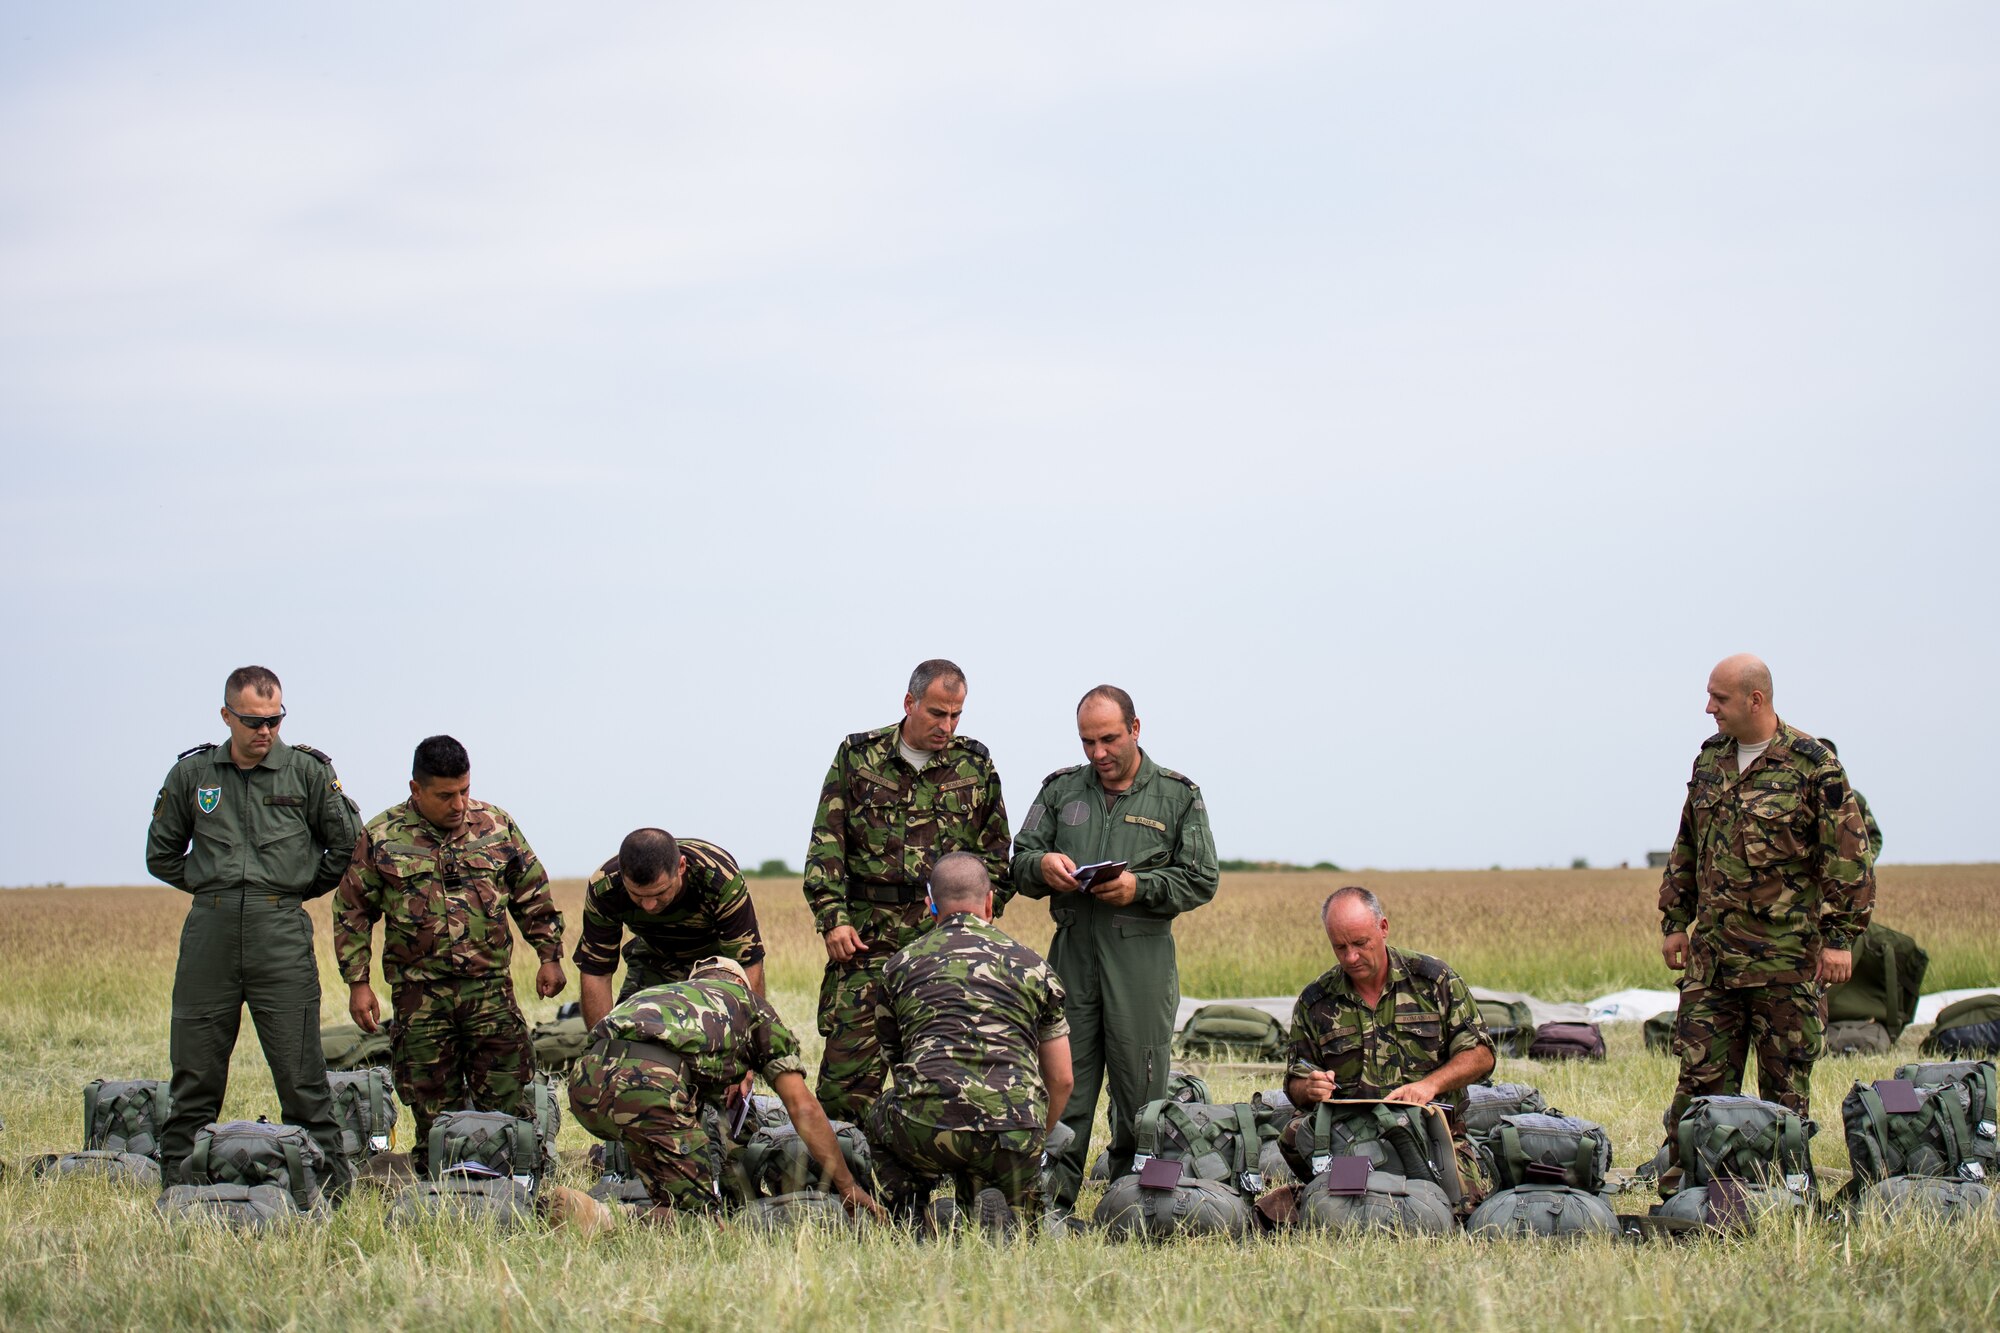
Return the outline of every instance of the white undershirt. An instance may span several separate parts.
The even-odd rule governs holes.
[[[938,757],[938,752],[918,750],[911,747],[899,737],[899,751],[903,760],[915,770],[921,772],[927,765]]]
[[[1738,741],[1737,764],[1739,775],[1766,752],[1775,737],[1774,736],[1754,745]]]

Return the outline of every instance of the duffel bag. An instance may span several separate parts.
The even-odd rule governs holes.
[[[2000,1213],[2000,1197],[1989,1185],[1975,1181],[1916,1176],[1893,1176],[1872,1183],[1861,1195],[1857,1210],[1860,1215],[1898,1221],[1918,1217],[1941,1221],[1954,1221],[1983,1213],[1990,1214]]]
[[[307,1214],[297,1207],[290,1192],[280,1185],[201,1184],[173,1186],[162,1192],[155,1205],[157,1215],[179,1221],[209,1222],[240,1230],[260,1231],[300,1221]]]
[[[479,1176],[460,1173],[441,1178],[416,1181],[391,1204],[385,1219],[390,1226],[412,1226],[436,1221],[473,1222],[510,1230],[537,1220],[535,1189],[506,1176]]]
[[[1529,1058],[1539,1060],[1574,1059],[1604,1060],[1606,1052],[1601,1030],[1595,1023],[1544,1023],[1537,1028],[1527,1053]]]
[[[1607,1131],[1600,1125],[1580,1118],[1538,1113],[1504,1116],[1484,1140],[1483,1152],[1489,1175],[1502,1190],[1541,1184],[1564,1185],[1590,1193],[1602,1189],[1613,1156]]]
[[[1621,1225],[1611,1206],[1596,1193],[1560,1185],[1533,1184],[1500,1190],[1479,1204],[1465,1221],[1469,1234],[1487,1237],[1617,1235]]]
[[[1445,1235],[1456,1226],[1452,1202],[1441,1187],[1427,1180],[1413,1179],[1379,1170],[1345,1169],[1343,1163],[1362,1159],[1335,1159],[1327,1171],[1306,1184],[1299,1200],[1296,1223],[1339,1231],[1384,1231],[1415,1234]],[[1345,1183],[1351,1171],[1353,1184]]]
[[[1252,1231],[1253,1213],[1249,1200],[1222,1181],[1183,1176],[1174,1185],[1156,1188],[1144,1185],[1138,1172],[1120,1178],[1108,1187],[1093,1215],[1095,1224],[1116,1240],[1143,1239],[1162,1240],[1181,1235],[1225,1235],[1239,1239]]]

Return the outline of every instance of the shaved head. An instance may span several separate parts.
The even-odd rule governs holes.
[[[1772,701],[1772,678],[1768,666],[1754,655],[1742,653],[1724,659],[1711,671],[1707,688],[1709,700],[1705,711],[1716,720],[1718,731],[1742,743],[1753,745],[1768,740],[1775,733],[1778,724]]]
[[[1772,696],[1772,677],[1769,668],[1760,658],[1748,653],[1739,653],[1726,658],[1715,667],[1713,676],[1732,682],[1743,693],[1760,692],[1768,703]]]
[[[988,871],[982,858],[968,852],[953,852],[939,859],[930,875],[930,895],[940,914],[956,911],[975,911],[983,907],[992,886]]]

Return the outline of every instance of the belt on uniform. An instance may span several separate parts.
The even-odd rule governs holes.
[[[682,1072],[686,1064],[686,1055],[658,1043],[617,1039],[608,1039],[602,1043],[600,1048],[606,1058],[616,1059],[623,1058],[640,1059],[669,1067],[676,1072]]]
[[[848,895],[850,899],[857,899],[880,905],[905,905],[915,901],[923,894],[920,886],[908,884],[862,883],[851,886]]]

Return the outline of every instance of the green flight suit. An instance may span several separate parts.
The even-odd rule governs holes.
[[[316,751],[275,741],[266,756],[248,771],[235,765],[227,744],[185,751],[167,777],[156,800],[148,836],[147,865],[151,875],[193,896],[181,937],[172,1001],[171,1046],[173,1114],[160,1137],[164,1184],[174,1184],[199,1128],[220,1116],[243,1006],[248,1003],[286,1122],[306,1128],[324,1151],[338,1186],[346,1169],[328,1086],[320,1037],[320,986],[305,900],[328,893],[340,879],[360,833],[358,810],[341,790],[330,760]]]
[[[1048,957],[1064,987],[1075,1085],[1062,1119],[1076,1135],[1071,1147],[1052,1161],[1055,1206],[1072,1208],[1083,1181],[1100,1086],[1109,1080],[1112,1177],[1129,1173],[1135,1142],[1134,1120],[1141,1106],[1166,1095],[1174,1020],[1180,999],[1172,927],[1173,917],[1211,901],[1220,878],[1201,791],[1190,779],[1156,764],[1144,751],[1132,786],[1118,796],[1107,796],[1090,765],[1061,770],[1046,779],[1015,841],[1009,876],[1018,895],[1048,899],[1057,928]],[[1087,894],[1053,892],[1040,878],[1042,855],[1054,851],[1080,865],[1124,860],[1138,879],[1137,897],[1126,907],[1113,907]]]

